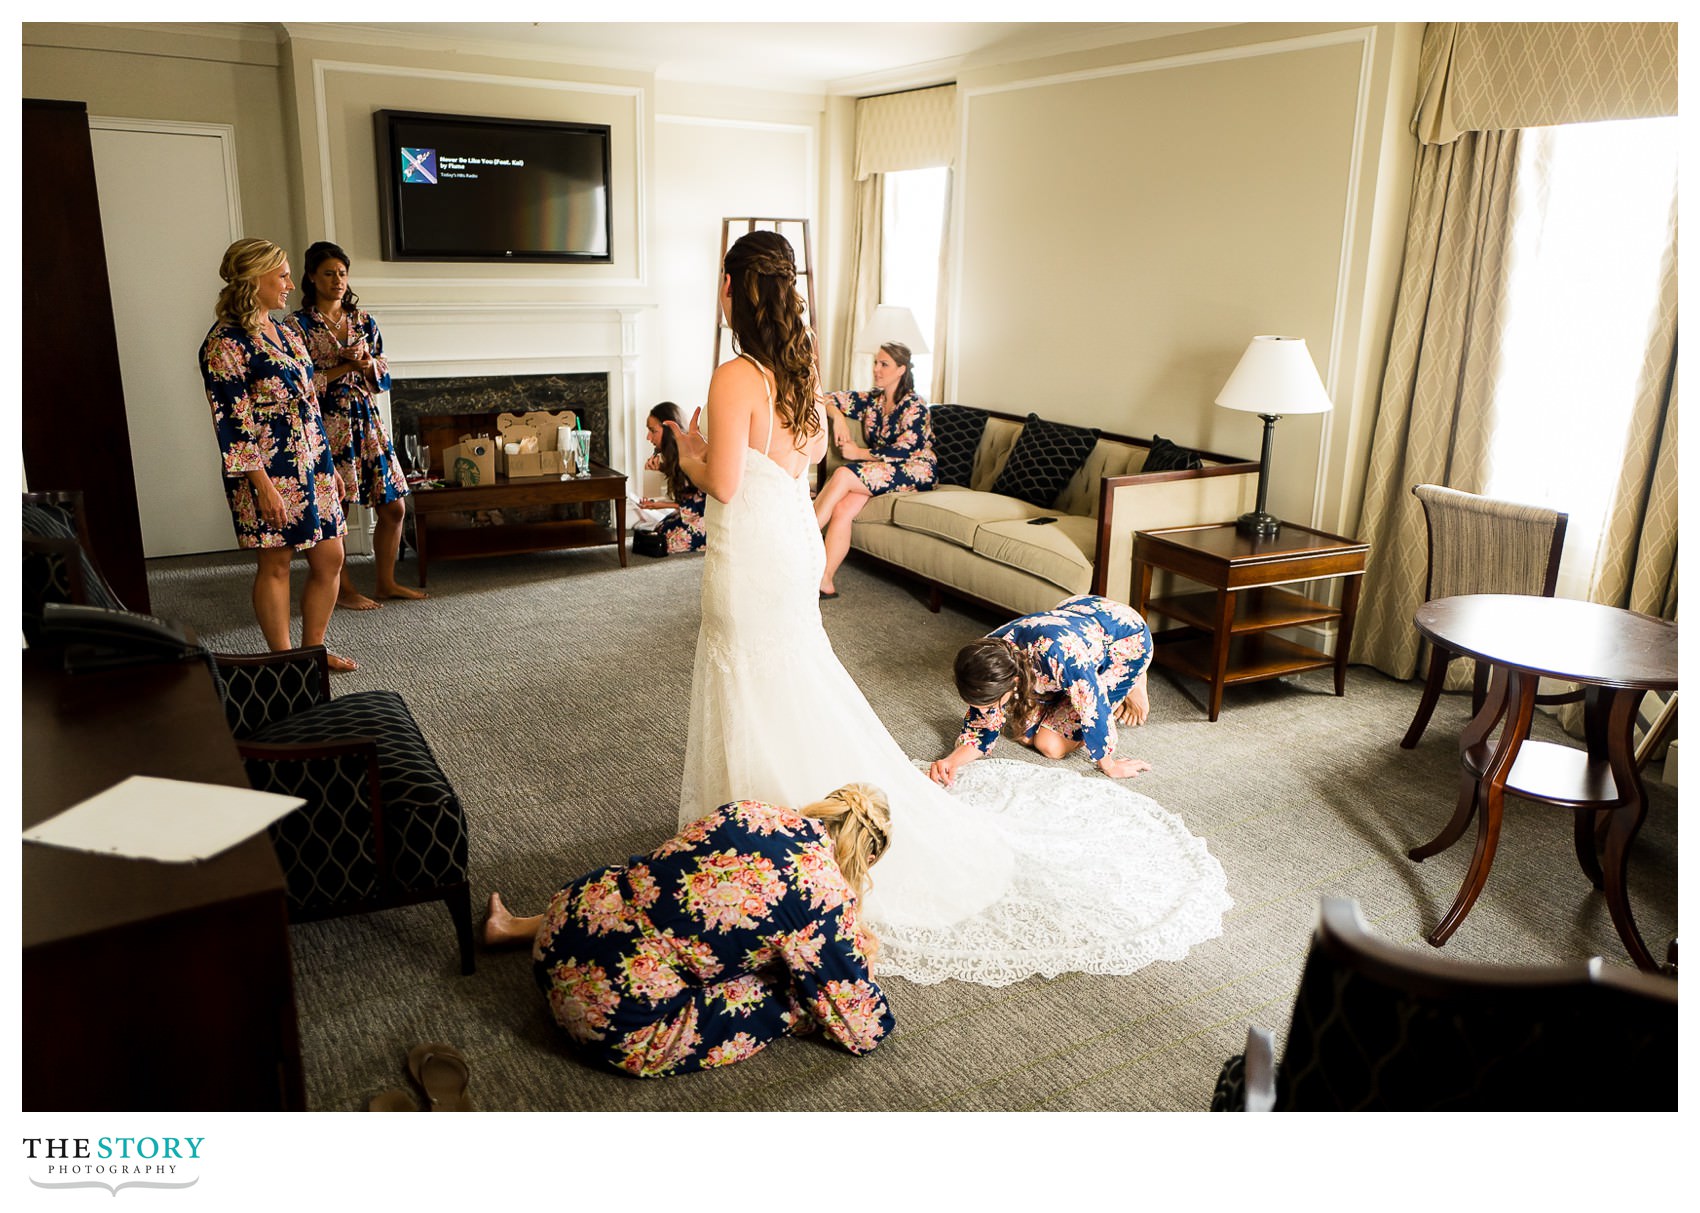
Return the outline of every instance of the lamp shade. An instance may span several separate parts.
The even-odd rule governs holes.
[[[1272,416],[1328,412],[1332,404],[1303,338],[1267,335],[1253,337],[1215,402],[1220,406],[1240,411]]]
[[[908,346],[913,355],[926,355],[931,351],[910,308],[883,304],[877,306],[868,324],[857,335],[857,352],[871,353],[886,343],[896,341]]]

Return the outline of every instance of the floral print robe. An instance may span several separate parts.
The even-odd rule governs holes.
[[[1010,640],[1030,655],[1035,674],[1033,691],[1038,707],[1036,718],[1026,723],[1024,736],[1031,738],[1038,727],[1047,727],[1069,740],[1082,740],[1086,753],[1096,762],[1114,754],[1117,738],[1113,713],[1149,665],[1153,653],[1148,625],[1130,606],[1104,597],[1081,595],[1067,599],[1051,610],[1018,618],[987,635]],[[990,752],[1006,722],[1003,706],[985,710],[970,706],[956,744]]]
[[[834,1042],[857,1056],[873,1050],[894,1027],[892,1012],[870,974],[855,896],[835,863],[825,826],[792,810],[754,801],[731,802],[692,823],[651,854],[589,873],[562,888],[551,901],[533,947],[534,975],[558,1023],[586,1057],[641,1078],[681,1074],[730,1064],[752,1055],[780,1036],[821,1030]]]
[[[391,382],[379,329],[370,314],[357,308],[348,313],[348,343],[344,344],[316,308],[303,307],[288,318],[302,336],[313,361],[326,431],[344,486],[345,504],[380,505],[406,496],[409,491],[404,470],[385,431],[374,394],[389,390]],[[359,372],[332,379],[326,377],[329,371],[352,356],[370,354],[378,380],[375,387]]]
[[[224,481],[240,548],[305,548],[346,533],[346,523],[335,486],[334,466],[316,394],[312,360],[298,333],[287,324],[278,325],[283,345],[235,326],[213,325],[200,350],[200,366],[222,456]],[[264,470],[283,499],[284,519],[281,529],[270,528],[260,516],[257,494],[245,473]]]
[[[666,551],[670,554],[686,553],[703,549],[707,541],[704,517],[706,494],[693,486],[680,494],[676,511],[665,518],[656,527],[665,544]]]
[[[929,411],[925,400],[913,390],[901,398],[888,416],[881,407],[883,393],[876,391],[859,392],[837,391],[827,399],[849,419],[861,422],[871,459],[846,464],[871,495],[892,492],[909,492],[931,490],[936,480],[936,457],[933,450]]]

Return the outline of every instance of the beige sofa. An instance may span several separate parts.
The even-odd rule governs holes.
[[[938,611],[944,593],[1018,615],[1044,610],[1070,595],[1091,592],[1128,602],[1131,594],[1133,536],[1136,531],[1228,521],[1254,507],[1258,463],[1200,452],[1205,464],[1202,469],[1142,473],[1150,441],[1103,434],[1090,456],[1049,510],[990,492],[1024,425],[1025,418],[991,412],[975,455],[970,487],[943,485],[925,492],[874,496],[853,524],[851,548],[930,587],[929,606]],[[826,474],[842,460],[829,448]],[[1055,524],[1029,525],[1037,517],[1056,517]]]

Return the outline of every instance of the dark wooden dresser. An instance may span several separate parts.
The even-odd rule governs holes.
[[[184,1110],[302,1110],[304,1102],[283,877],[264,833],[201,864],[164,864],[22,843],[22,1108],[27,1111]],[[193,661],[69,675],[43,652],[24,652],[22,685],[22,820],[24,829],[134,774],[248,787],[206,665]]]

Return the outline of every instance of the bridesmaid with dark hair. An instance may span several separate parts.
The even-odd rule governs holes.
[[[961,648],[954,663],[955,683],[968,709],[955,749],[930,765],[929,775],[937,782],[950,787],[959,768],[989,752],[1007,723],[1021,740],[1048,758],[1061,758],[1083,748],[1104,774],[1119,779],[1152,769],[1143,759],[1116,758],[1116,722],[1141,726],[1150,714],[1146,672],[1153,655],[1150,627],[1130,606],[1104,597],[1079,594],[1046,611],[1018,618]]]
[[[374,395],[389,389],[391,383],[381,335],[372,316],[358,307],[358,299],[349,286],[350,258],[339,246],[324,240],[310,245],[304,257],[301,307],[289,317],[312,356],[326,430],[343,484],[344,506],[365,505],[375,512],[374,555],[377,598],[423,599],[425,592],[399,584],[395,576],[408,490],[405,474],[385,429]],[[356,590],[344,565],[337,604],[347,609],[371,610],[382,604]]]
[[[671,509],[675,511],[655,526],[667,554],[685,553],[704,549],[707,540],[704,519],[706,495],[690,481],[680,466],[677,439],[667,423],[683,428],[683,417],[678,405],[670,401],[663,401],[650,410],[646,423],[646,435],[655,451],[645,464],[646,470],[657,471],[663,476],[670,497],[666,499],[644,498],[637,503],[643,508],[657,510]]]

